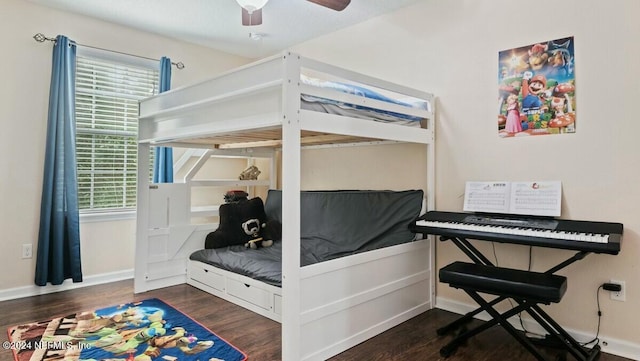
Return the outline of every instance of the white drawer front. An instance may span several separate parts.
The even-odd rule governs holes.
[[[203,264],[202,266],[198,265],[190,268],[190,278],[220,291],[224,292],[225,277],[222,275],[215,272],[215,268],[209,266]]]
[[[262,308],[269,310],[271,305],[270,294],[268,291],[252,285],[248,285],[244,283],[232,279],[228,279],[227,290],[228,294],[239,298],[250,303]]]

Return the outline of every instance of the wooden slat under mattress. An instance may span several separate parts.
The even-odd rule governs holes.
[[[245,131],[234,133],[218,134],[210,136],[190,139],[182,139],[180,143],[199,145],[207,145],[221,149],[251,148],[260,147],[280,147],[282,144],[282,128],[274,129]],[[301,136],[301,145],[322,145],[379,141],[379,139],[358,137],[309,131],[302,131]]]

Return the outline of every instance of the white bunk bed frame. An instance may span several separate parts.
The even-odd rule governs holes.
[[[300,262],[300,176],[301,148],[310,145],[335,144],[371,144],[379,141],[405,142],[423,144],[427,153],[426,208],[434,210],[434,98],[431,94],[305,58],[293,53],[283,53],[242,67],[201,83],[169,91],[140,102],[138,164],[148,164],[151,145],[211,148],[214,154],[270,157],[272,161],[271,186],[275,186],[274,148],[281,149],[281,170],[283,233],[282,288],[270,286],[243,276],[223,271],[222,291],[189,279],[189,283],[282,323],[282,360],[289,361],[326,359],[434,307],[434,242],[431,238],[301,267]],[[191,252],[202,248],[206,234],[218,225],[190,225],[190,183],[150,184],[147,167],[138,167],[138,204],[135,269],[135,293],[187,282],[186,262]],[[424,118],[427,122],[421,128],[404,126],[301,109],[300,93]],[[309,71],[427,101],[430,105],[429,110],[416,109],[302,84],[299,75]],[[271,309],[266,311],[229,294],[228,290],[242,285],[266,290]],[[207,272],[207,266],[201,266],[196,272]]]

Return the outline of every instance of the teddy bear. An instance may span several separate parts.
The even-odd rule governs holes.
[[[264,247],[268,247],[272,246],[274,242],[281,239],[281,224],[276,220],[268,220],[265,222],[260,224],[257,220],[249,220],[243,224],[243,230],[248,234],[252,234],[254,238],[246,243],[244,247],[254,249]]]
[[[260,232],[262,227],[262,223],[257,219],[250,219],[242,223],[242,228],[244,232],[252,237],[249,241],[244,244],[245,248],[249,248],[256,249],[262,246],[266,247],[272,245],[272,242],[268,244],[268,241],[263,241],[263,237],[260,236]]]

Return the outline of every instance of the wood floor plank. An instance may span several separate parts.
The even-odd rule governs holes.
[[[86,287],[62,292],[0,302],[0,315],[1,341],[7,341],[6,329],[11,326],[108,306],[151,298],[159,298],[190,316],[247,354],[250,361],[275,361],[280,359],[281,349],[281,329],[280,324],[185,284],[134,295],[132,281],[121,281],[102,285]],[[453,336],[437,337],[435,329],[454,320],[458,315],[440,310],[430,310],[330,359],[332,361],[401,361],[445,361],[438,352]],[[495,361],[499,360],[536,361],[528,352],[500,327],[494,327],[470,340],[446,360],[451,361]],[[624,358],[603,353],[599,361],[631,361]],[[0,361],[10,361],[14,358],[9,350],[0,349]],[[472,321],[477,325],[481,321]],[[549,352],[552,358],[555,352]],[[574,360],[569,355],[568,360]]]

